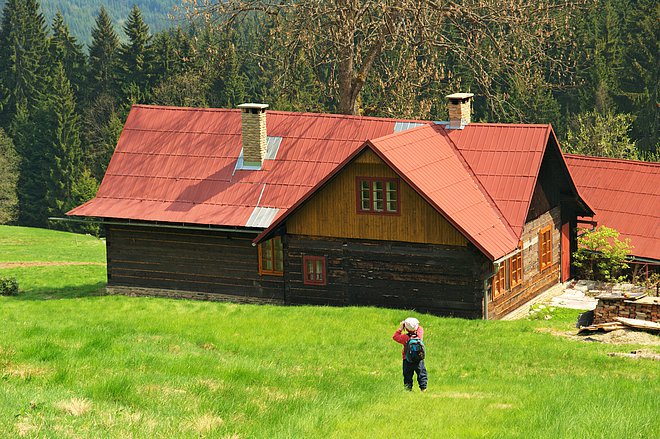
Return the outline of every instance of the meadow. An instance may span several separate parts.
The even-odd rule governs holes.
[[[551,320],[479,321],[437,317],[401,310],[370,308],[290,307],[105,296],[104,242],[94,237],[47,230],[0,226],[0,275],[17,277],[22,291],[18,297],[0,297],[0,436],[47,438],[158,438],[162,437],[265,438],[579,438],[660,438],[660,362],[607,356],[607,352],[627,352],[640,346],[591,343],[553,335],[573,328],[578,311],[556,310]],[[425,393],[403,391],[401,376],[401,347],[390,339],[400,320],[411,315],[421,319],[428,351],[429,390]]]

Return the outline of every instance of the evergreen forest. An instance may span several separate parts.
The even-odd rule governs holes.
[[[80,37],[59,11],[48,21],[39,0],[4,0],[0,29],[0,224],[64,227],[47,221],[94,197],[132,104],[147,104],[229,108],[245,102],[262,102],[277,110],[343,113],[373,116],[447,120],[445,95],[458,91],[475,93],[473,121],[519,123],[552,123],[564,152],[652,161],[658,161],[660,5],[656,0],[607,0],[577,1],[569,8],[564,1],[478,2],[431,2],[435,10],[400,9],[387,0],[345,2],[303,0],[296,2],[235,1],[229,2],[187,2],[178,19],[165,29],[155,30],[148,25],[143,11],[134,5],[123,18],[112,17],[106,8],[86,11],[94,14],[90,35]],[[75,226],[77,231],[96,231],[88,226]],[[119,33],[112,23],[122,22]]]

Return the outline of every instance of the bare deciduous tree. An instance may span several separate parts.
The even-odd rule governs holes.
[[[548,83],[570,73],[571,32],[571,16],[585,0],[429,0],[272,0],[187,0],[183,9],[191,20],[203,20],[223,28],[230,27],[247,17],[261,16],[269,22],[268,30],[271,43],[293,50],[304,50],[315,64],[330,66],[331,80],[339,113],[356,114],[359,110],[356,104],[367,78],[373,73],[376,63],[382,63],[384,70],[395,77],[400,71],[388,67],[388,54],[404,53],[413,59],[431,51],[449,56],[470,73],[472,81],[488,99],[491,106],[507,110],[506,105],[492,91],[497,83],[513,77],[523,82],[528,78],[538,78],[538,71],[544,71]],[[430,74],[437,75],[442,65],[430,66]]]

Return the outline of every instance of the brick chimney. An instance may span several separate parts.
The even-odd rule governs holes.
[[[471,100],[474,95],[471,93],[454,93],[445,97],[448,99],[449,121],[448,129],[462,129],[471,122]]]
[[[267,148],[266,113],[267,104],[253,103],[246,103],[237,106],[242,110],[242,134],[243,162],[245,166],[254,167],[261,167],[266,156]]]

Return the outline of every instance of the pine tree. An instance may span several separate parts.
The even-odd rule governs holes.
[[[660,110],[657,106],[660,102],[660,63],[658,56],[660,49],[660,3],[653,0],[639,0],[630,15],[625,58],[626,72],[622,76],[622,93],[627,99],[627,104],[624,109],[636,115],[632,132],[633,138],[638,139],[638,144],[645,156],[660,153]]]
[[[111,93],[116,82],[115,75],[118,58],[119,39],[113,28],[111,20],[105,8],[101,7],[99,14],[96,19],[95,27],[92,31],[92,42],[89,48],[88,93],[88,101],[94,101],[100,94]]]
[[[0,114],[0,127],[8,128],[20,106],[24,106],[29,112],[39,99],[46,81],[44,65],[47,45],[45,20],[40,10],[37,0],[8,0],[3,10],[2,26],[0,30],[0,91],[8,92],[3,110]]]
[[[22,157],[18,185],[19,209],[19,222],[24,225],[46,227],[48,216],[60,216],[73,206],[72,186],[79,174],[81,155],[78,117],[75,110],[76,105],[74,95],[61,63],[57,63],[54,70],[49,92],[44,94],[30,114],[20,106],[13,126],[17,151]]]
[[[151,37],[148,26],[144,21],[140,9],[134,5],[124,26],[124,31],[128,39],[127,43],[121,45],[119,52],[119,59],[118,76],[123,96],[129,99],[140,100],[144,98],[149,91],[152,77],[151,70],[151,65],[153,58],[151,43]]]
[[[86,63],[86,58],[82,51],[82,47],[71,34],[60,12],[58,11],[52,23],[52,36],[50,40],[50,50],[53,63],[61,62],[63,66],[66,76],[72,86],[77,102],[81,101],[82,94],[84,86]]]
[[[44,147],[45,141],[48,135],[37,122],[37,120],[47,120],[47,116],[38,117],[43,111],[44,105],[38,105],[30,114],[24,106],[19,105],[11,125],[11,130],[16,150],[20,158],[19,177],[17,184],[18,205],[19,209],[18,224],[29,226],[45,226],[47,222],[47,208],[45,203],[46,187],[49,177],[49,166]]]
[[[17,194],[17,186],[19,167],[19,159],[13,144],[12,139],[7,136],[3,129],[0,128],[0,224],[8,224],[14,222],[17,216],[18,201]]]
[[[238,59],[234,45],[229,42],[226,47],[225,55],[221,66],[219,66],[219,75],[215,75],[215,77],[211,84],[210,90],[209,103],[215,107],[231,108],[244,102],[246,93],[246,88],[245,84],[247,80],[244,75],[240,72],[240,63]]]
[[[61,215],[73,207],[73,185],[80,173],[81,149],[79,119],[75,109],[76,105],[72,88],[67,78],[62,64],[58,63],[55,70],[52,92],[48,100],[48,110],[44,113],[50,119],[49,134],[46,151],[50,166],[49,179],[47,183],[46,200],[49,215]],[[45,127],[47,121],[41,121]]]

